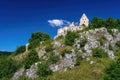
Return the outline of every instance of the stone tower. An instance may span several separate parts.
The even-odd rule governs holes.
[[[83,14],[80,20],[80,24],[78,25],[82,26],[80,25],[85,25],[87,28],[89,24],[89,20],[85,14]]]

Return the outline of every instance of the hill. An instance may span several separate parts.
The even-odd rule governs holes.
[[[6,58],[1,58],[0,61],[0,79],[3,80],[54,80],[119,80],[120,78],[119,71],[120,73],[120,37],[119,24],[117,24],[117,27],[111,27],[116,25],[119,21],[115,21],[111,18],[109,18],[105,21],[101,19],[97,18],[93,18],[93,19],[89,26],[82,25],[83,30],[67,30],[66,34],[61,35],[57,35],[54,39],[51,39],[49,35],[47,33],[41,32],[37,32],[33,33],[28,41],[29,42],[26,46],[22,46],[18,47],[14,53]],[[71,26],[68,26],[68,29],[71,29]],[[107,26],[108,27],[103,27],[103,26]]]
[[[14,52],[1,51],[0,52],[0,56],[9,55]]]

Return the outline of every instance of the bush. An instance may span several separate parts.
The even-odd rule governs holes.
[[[54,45],[50,44],[46,46],[45,51],[48,52],[53,51],[53,46]]]
[[[63,47],[59,49],[59,51],[62,56],[63,58],[67,52],[68,54],[71,53],[72,47],[68,46],[65,47]]]
[[[37,39],[31,42],[30,43],[28,47],[28,49],[33,49],[39,46],[40,44],[40,43],[39,39]]]
[[[79,66],[81,62],[82,59],[83,61],[82,54],[82,53],[77,50],[75,51],[76,55],[76,62],[75,66]]]
[[[112,63],[105,71],[104,80],[120,80],[120,57],[117,61]]]
[[[49,65],[50,64],[46,63],[43,62],[42,64],[38,64],[38,68],[37,73],[39,76],[40,77],[46,77],[51,74],[52,74],[52,72],[49,67]]]
[[[25,68],[28,69],[30,68],[32,64],[40,60],[39,59],[37,52],[35,50],[31,50],[28,55],[25,59],[24,65],[25,63]]]
[[[29,49],[31,49],[35,48],[40,45],[40,42],[43,41],[50,40],[50,36],[46,33],[42,32],[34,32],[36,33],[32,33],[31,38],[29,40],[30,46],[29,44]]]
[[[80,41],[80,47],[84,47],[87,42],[87,39],[86,38]]]
[[[24,46],[21,46],[17,47],[17,48],[15,52],[16,55],[22,53],[26,51],[26,47]]]
[[[67,45],[72,46],[74,43],[75,38],[78,38],[79,37],[77,32],[74,32],[68,31],[65,37],[65,45]]]
[[[18,62],[14,60],[10,59],[6,58],[8,59],[4,58],[1,58],[0,61],[0,79],[3,78],[11,78],[16,71],[18,70],[19,66]]]
[[[31,79],[26,76],[20,76],[18,80],[33,80]]]
[[[98,48],[93,49],[92,54],[93,57],[100,58],[108,57],[107,53],[102,49],[97,47]]]
[[[52,53],[51,53],[49,58],[48,61],[50,64],[53,64],[59,61],[60,59],[60,57],[59,56]]]
[[[120,47],[120,42],[119,40],[116,44],[117,47]]]
[[[113,36],[113,31],[111,29],[107,29],[108,33]]]
[[[120,50],[119,50],[114,54],[118,57],[120,57]]]
[[[113,50],[114,52],[114,49],[112,45],[110,43],[109,46],[109,50]]]

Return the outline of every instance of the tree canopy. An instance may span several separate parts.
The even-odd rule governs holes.
[[[34,34],[33,32],[29,40],[30,46],[29,44],[29,49],[35,48],[40,45],[41,40],[42,41],[45,41],[50,39],[50,37],[47,33],[41,32],[35,32]]]

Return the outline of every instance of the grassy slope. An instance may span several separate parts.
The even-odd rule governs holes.
[[[92,60],[96,61],[95,62],[95,64],[90,64],[88,61],[84,60],[80,62],[82,63],[78,66],[72,69],[67,71],[68,72],[56,72],[49,76],[48,77],[47,79],[50,80],[103,80],[104,70],[112,61],[111,59],[107,58],[97,59],[93,58]]]

